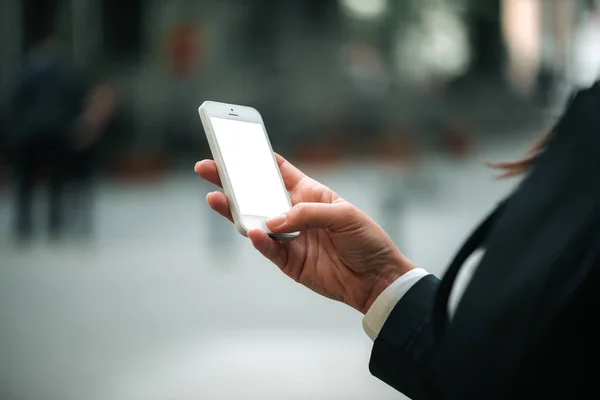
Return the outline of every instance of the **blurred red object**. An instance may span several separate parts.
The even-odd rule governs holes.
[[[346,148],[341,144],[345,142],[342,130],[337,122],[340,116],[335,115],[331,115],[330,118],[321,129],[322,135],[319,139],[312,140],[308,143],[303,144],[296,147],[292,155],[293,159],[301,163],[311,165],[316,165],[320,169],[327,168],[340,162],[346,152]]]
[[[415,142],[406,136],[385,135],[377,142],[376,153],[379,161],[386,163],[412,164],[416,159],[418,150]]]
[[[382,132],[374,142],[373,152],[378,163],[407,167],[415,167],[418,161],[420,149],[418,143],[415,139],[414,129],[409,125],[401,124],[390,128],[386,131]]]
[[[120,181],[133,182],[155,182],[164,179],[167,171],[167,166],[166,157],[161,154],[136,154],[124,158],[118,162],[113,169],[112,174],[113,178]]]
[[[445,125],[442,129],[442,144],[443,152],[455,158],[464,158],[473,154],[476,148],[477,131],[471,125],[461,122],[454,121]]]
[[[334,144],[319,143],[310,145],[303,146],[297,149],[293,155],[294,160],[304,164],[315,164],[322,168],[336,164],[340,161],[344,153],[344,149]]]
[[[176,26],[171,32],[168,39],[168,58],[169,70],[173,76],[180,77],[184,77],[192,75],[199,68],[201,53],[201,30],[195,25],[191,23],[187,23]]]

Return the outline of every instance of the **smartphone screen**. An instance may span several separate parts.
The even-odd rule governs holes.
[[[265,133],[262,124],[214,117],[210,117],[211,122],[232,189],[237,202],[240,214],[264,217],[272,217],[287,212],[290,208],[285,188],[282,183],[277,164],[274,158]]]

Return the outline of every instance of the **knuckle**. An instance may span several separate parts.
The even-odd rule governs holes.
[[[293,214],[296,216],[304,216],[308,213],[310,208],[308,204],[309,203],[298,203],[297,205],[293,207]]]
[[[356,223],[362,219],[362,213],[357,207],[350,203],[346,202],[338,204],[339,210],[339,214],[346,222],[351,224]]]
[[[339,207],[340,212],[348,216],[355,216],[358,214],[358,210],[353,204],[346,202],[341,202],[343,203],[339,203],[337,207]]]

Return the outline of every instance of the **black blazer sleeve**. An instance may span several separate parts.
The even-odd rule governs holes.
[[[434,302],[440,281],[434,275],[427,275],[416,283],[401,299],[395,307],[386,321],[373,346],[369,367],[373,375],[404,394],[414,400],[435,398],[436,378],[434,360],[434,336],[432,318],[432,314]]]

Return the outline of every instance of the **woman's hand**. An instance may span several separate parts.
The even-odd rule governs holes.
[[[248,235],[256,249],[275,264],[288,276],[321,295],[343,302],[365,314],[379,294],[398,277],[414,268],[413,264],[402,255],[390,238],[374,221],[354,206],[342,199],[330,189],[305,175],[282,157],[275,155],[287,190],[291,193],[293,208],[286,214],[268,220],[267,225],[274,233],[289,233],[301,230],[301,235],[291,242],[279,242],[272,239],[263,231],[257,229],[249,231]],[[221,186],[215,163],[211,160],[203,160],[195,164],[195,171],[205,180]],[[213,210],[232,221],[227,199],[221,191],[207,194],[207,201]]]

